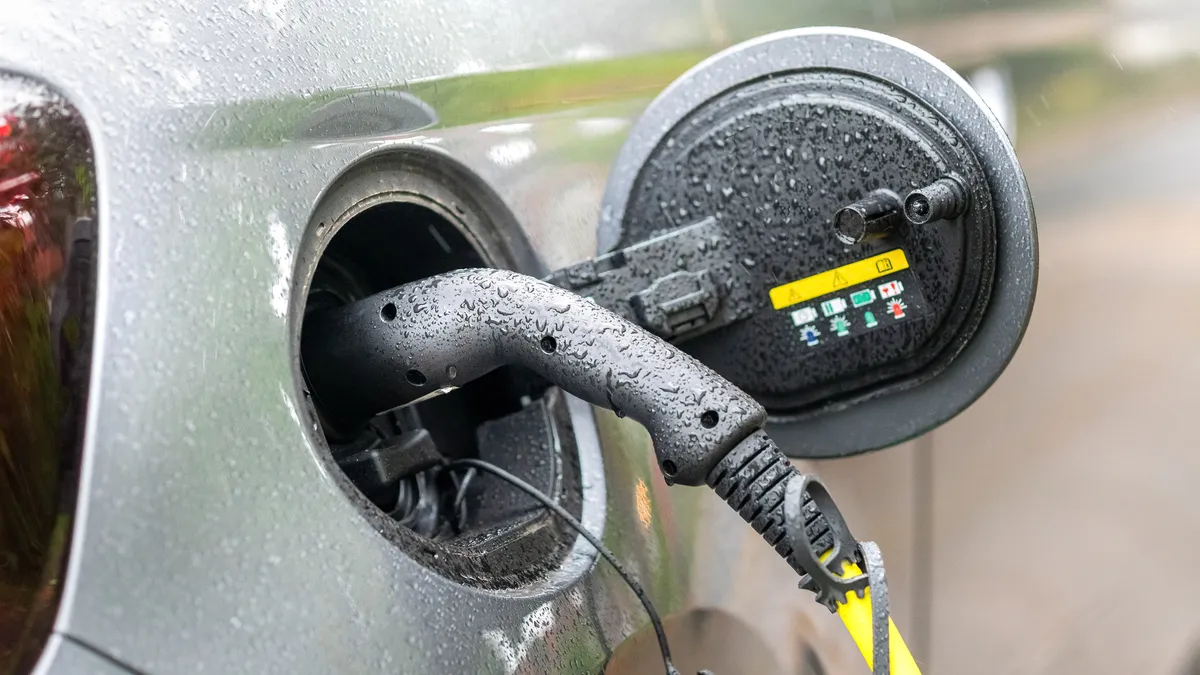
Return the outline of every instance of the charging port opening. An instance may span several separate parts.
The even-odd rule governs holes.
[[[329,452],[326,458],[341,470],[344,486],[375,522],[413,557],[457,580],[490,587],[513,587],[543,576],[563,558],[575,537],[538,504],[494,477],[444,467],[448,460],[480,457],[527,479],[574,512],[580,508],[579,468],[572,427],[563,394],[529,371],[506,366],[452,392],[373,417],[367,424],[343,428],[321,412],[320,400],[311,400],[311,409]],[[317,239],[303,314],[304,318],[409,282],[459,268],[519,266],[522,262],[504,254],[515,233],[502,231],[481,200],[461,193],[463,183],[423,172],[381,173],[378,166],[367,166],[362,179],[343,179],[318,207],[311,230]],[[404,189],[379,191],[382,174]],[[402,478],[388,472],[405,465]]]
[[[331,240],[316,267],[306,309],[306,316],[328,307],[346,304],[390,288],[455,269],[489,266],[468,237],[431,205],[411,202],[386,202],[371,207],[349,219]],[[429,431],[440,453],[449,460],[479,456],[475,430],[484,422],[520,411],[522,398],[541,395],[535,383],[508,368],[501,368],[470,384],[445,395],[436,397],[406,410],[378,416],[367,429],[336,429],[326,417],[321,425],[332,448],[356,445],[364,434],[373,437],[378,431],[371,429],[394,419],[399,423],[417,424]],[[386,509],[386,496],[375,503]]]

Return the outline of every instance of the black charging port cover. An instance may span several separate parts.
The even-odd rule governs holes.
[[[772,434],[792,456],[823,457],[853,454],[901,442],[941,424],[969,405],[998,377],[1020,342],[1032,308],[1037,268],[1034,214],[1025,181],[1005,132],[970,87],[947,66],[908,44],[866,31],[820,28],[779,33],[738,45],[699,64],[664,91],[636,124],[617,159],[605,195],[598,238],[601,256],[707,222],[696,246],[721,253],[724,263],[690,275],[729,297],[748,298],[753,311],[739,311],[738,320],[674,340],[678,345],[757,398],[771,412]],[[711,307],[688,317],[720,314]]]

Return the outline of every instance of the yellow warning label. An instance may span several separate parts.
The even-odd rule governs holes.
[[[842,288],[859,284],[875,279],[890,273],[907,269],[909,264],[902,248],[894,250],[823,272],[770,289],[769,293],[773,307],[777,310],[834,292]]]

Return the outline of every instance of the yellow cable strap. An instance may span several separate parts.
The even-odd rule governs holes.
[[[837,612],[859,649],[869,668],[873,668],[873,639],[872,606],[869,589],[861,599],[854,593],[847,594],[846,603],[838,605]],[[888,618],[889,637],[890,671],[891,675],[922,675],[911,653],[892,620]],[[842,578],[857,576],[863,573],[856,563],[846,562],[841,573]]]

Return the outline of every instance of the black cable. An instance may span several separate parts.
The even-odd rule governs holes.
[[[460,533],[464,530],[467,516],[466,502],[465,499],[471,483],[477,474],[477,469],[471,467],[460,480],[455,473],[451,475],[455,478],[456,486],[456,494],[453,504],[453,508],[457,518],[456,525],[456,529]]]
[[[461,459],[450,463],[450,467],[460,466],[469,467],[485,471],[509,483],[525,492],[538,501],[569,525],[588,541],[614,568],[642,603],[649,617],[657,637],[667,675],[679,675],[678,669],[673,665],[662,621],[644,590],[607,548],[573,516],[567,510],[536,488],[518,477],[486,461],[475,459]]]

